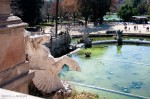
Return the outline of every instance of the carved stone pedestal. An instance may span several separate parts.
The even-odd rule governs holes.
[[[10,15],[11,10],[10,9],[10,5],[11,1],[9,0],[0,0],[0,88],[2,88],[20,92],[24,93],[28,93],[28,83],[34,75],[33,73],[29,74],[28,75],[29,69],[28,61],[27,63],[26,61],[24,36],[24,28],[27,24],[22,22],[20,18],[16,17],[17,16]]]

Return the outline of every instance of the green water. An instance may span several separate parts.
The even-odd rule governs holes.
[[[114,20],[118,21],[123,20],[119,18],[116,13],[113,14],[108,14],[103,17],[105,21],[109,21]]]
[[[137,40],[143,39],[145,41],[150,41],[150,37],[143,37],[145,38],[141,37],[125,37],[127,36],[123,37],[123,40],[134,40],[139,41]],[[114,40],[114,37],[91,37],[89,38],[93,40],[91,41],[96,41],[109,40]],[[73,38],[72,41],[72,43],[76,43],[81,39],[77,38]]]
[[[91,86],[101,87],[109,89],[127,93],[131,93],[137,95],[145,96],[146,97],[150,97],[150,54],[150,46],[145,46],[139,45],[141,46],[133,45],[124,45],[120,47],[113,45],[103,46],[105,45],[99,45],[97,46],[93,46],[92,48],[88,49],[84,49],[78,52],[71,55],[70,57],[71,57],[78,62],[81,68],[81,72],[69,71],[62,71],[61,76],[62,79],[80,83],[84,84],[93,85]],[[112,97],[110,99],[120,99],[118,98],[116,97],[123,97],[121,99],[135,99],[130,97],[120,96],[109,93],[110,94],[104,96]],[[85,58],[84,52],[90,52],[92,53],[91,58]],[[105,93],[107,92],[104,92],[96,90],[97,94]],[[84,90],[87,88],[76,87],[78,88],[76,89]],[[135,84],[133,87],[133,83]],[[138,83],[138,85],[136,84],[134,83]],[[127,87],[127,91],[125,91],[126,89]],[[92,89],[91,89],[89,90],[94,90]]]
[[[132,97],[132,98],[127,96],[115,94],[103,91],[99,90],[97,90],[85,87],[79,86],[74,85],[73,88],[74,89],[75,89],[79,92],[89,92],[93,94],[95,94],[99,96],[99,99],[139,99],[137,98]]]

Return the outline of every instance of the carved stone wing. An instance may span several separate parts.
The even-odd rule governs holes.
[[[60,79],[59,79],[57,75],[53,75],[50,71],[46,70],[35,70],[35,75],[33,79],[33,82],[36,87],[37,88],[43,92],[50,93],[54,91],[58,91],[59,89],[63,89],[64,88],[62,83]]]
[[[65,64],[71,68],[73,70],[77,71],[81,71],[79,64],[74,60],[68,57],[68,56],[65,56],[55,59],[56,63],[56,69],[57,73],[59,73]]]

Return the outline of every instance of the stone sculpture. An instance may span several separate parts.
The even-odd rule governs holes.
[[[117,39],[118,45],[122,45],[122,35],[123,31],[119,30],[115,33],[117,34]]]
[[[87,34],[83,34],[82,38],[80,39],[80,43],[84,43],[85,44],[85,48],[89,48],[92,47],[92,42],[88,36]]]
[[[43,44],[47,41],[49,40],[48,36],[44,36],[34,37],[26,36],[26,40],[25,38],[26,44],[26,51],[30,64],[29,62],[30,69],[32,69],[35,73],[35,75],[33,79],[33,82],[37,88],[43,92],[48,93],[50,93],[54,91],[58,91],[59,89],[63,89],[64,87],[60,79],[59,80],[58,74],[61,70],[64,64],[65,64],[72,68],[72,69],[76,71],[80,71],[80,68],[77,62],[67,56],[63,56],[59,58],[55,58],[50,54],[49,49],[45,46],[41,44]]]
[[[86,52],[85,55],[85,57],[91,57],[91,52]]]

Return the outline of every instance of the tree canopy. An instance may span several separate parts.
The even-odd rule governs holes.
[[[147,6],[146,1],[143,1],[145,2],[141,2],[139,5],[138,3],[137,9],[140,15],[142,15],[147,14],[148,8],[148,4]]]
[[[101,19],[99,21],[101,24],[103,20],[103,16],[107,13],[106,12],[110,11],[111,1],[112,0],[79,0],[78,3],[79,1],[78,5],[79,3],[79,9],[82,15],[83,17],[84,15],[86,22],[89,17],[91,18],[92,21],[93,19],[94,23],[97,19]]]
[[[148,13],[149,5],[150,5],[148,1],[149,0],[126,0],[126,4],[131,6],[136,9],[137,9],[138,13],[141,15],[150,14]]]
[[[33,25],[37,24],[42,21],[42,17],[41,10],[43,6],[44,2],[44,0],[12,0],[12,10],[13,14],[18,16],[22,18],[23,21],[28,23],[29,25]]]
[[[103,16],[107,14],[105,13],[110,11],[110,7],[113,1],[115,0],[60,0],[59,5],[59,15],[63,17],[66,15],[68,15],[74,18],[74,21],[77,15],[81,15],[82,18],[83,16],[86,22],[87,22],[89,18],[94,22],[96,22],[98,19],[100,24],[101,23],[103,22]],[[22,18],[23,21],[29,23],[29,25],[32,25],[37,24],[42,21],[42,15],[41,11],[44,4],[44,0],[12,0],[12,4],[13,14],[14,14]],[[52,2],[52,11],[51,11],[53,16],[55,16],[56,2],[55,0],[53,1]],[[46,13],[47,16],[50,16],[48,15],[50,14]],[[47,12],[49,11],[44,11]]]
[[[124,20],[125,21],[129,21],[132,16],[138,15],[138,13],[137,9],[132,7],[132,6],[126,4],[126,5],[121,7],[120,11],[118,12],[118,16]]]

